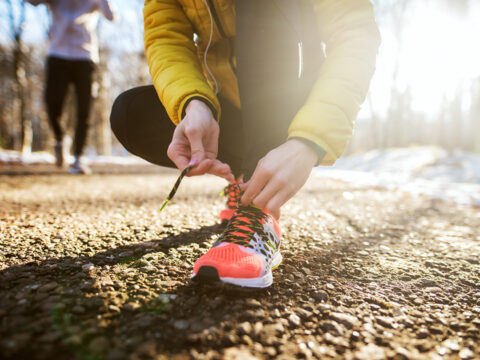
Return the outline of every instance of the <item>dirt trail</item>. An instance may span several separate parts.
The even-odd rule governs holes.
[[[209,248],[222,229],[216,220],[224,200],[217,195],[225,184],[212,176],[186,180],[175,198],[160,215],[157,210],[176,178],[176,171],[158,174],[125,174],[72,177],[61,174],[43,175],[0,176],[0,358],[31,359],[253,359],[326,358],[349,359],[480,359],[480,210],[374,188],[358,188],[336,181],[315,177],[284,209],[282,216],[284,262],[274,273],[274,286],[262,291],[243,291],[221,286],[198,286],[190,282],[189,275],[195,259]]]

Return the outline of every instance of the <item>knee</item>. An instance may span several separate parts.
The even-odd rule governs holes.
[[[119,141],[124,144],[127,131],[126,132],[128,118],[127,113],[128,105],[130,98],[128,90],[118,96],[115,100],[112,106],[110,117],[110,122],[111,128],[113,132]]]

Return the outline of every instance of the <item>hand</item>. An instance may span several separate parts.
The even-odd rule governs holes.
[[[311,147],[296,139],[291,139],[280,146],[272,150],[258,162],[257,166],[252,176],[247,183],[243,184],[241,188],[245,191],[240,202],[245,206],[252,203],[256,206],[262,208],[266,208],[277,220],[280,216],[280,207],[294,195],[305,183],[308,178],[313,167],[318,160],[318,155]]]
[[[175,130],[170,144],[167,151],[168,156],[181,171],[189,165],[194,166],[189,172],[187,176],[201,175],[206,173],[210,173],[224,178],[228,181],[232,181],[233,177],[230,167],[216,159],[218,151],[219,126],[214,118],[210,109],[205,103],[199,100],[192,100],[188,105],[185,112],[186,114],[182,121],[178,124]]]

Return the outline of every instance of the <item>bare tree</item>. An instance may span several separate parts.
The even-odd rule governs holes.
[[[18,6],[18,16],[16,16],[14,6],[12,0],[6,0],[8,10],[8,14],[10,29],[10,33],[14,43],[13,50],[13,76],[14,82],[13,86],[14,98],[14,113],[20,124],[20,132],[17,137],[15,147],[20,147],[23,153],[31,152],[32,134],[30,123],[26,113],[27,108],[26,77],[26,58],[22,40],[25,18],[25,4],[23,0],[19,1]]]

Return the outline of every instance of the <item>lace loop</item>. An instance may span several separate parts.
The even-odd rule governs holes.
[[[247,247],[252,247],[249,242],[254,233],[263,234],[263,224],[267,218],[267,214],[257,207],[251,206],[239,206],[229,222],[225,231],[218,240],[220,242],[228,242],[233,243]]]

